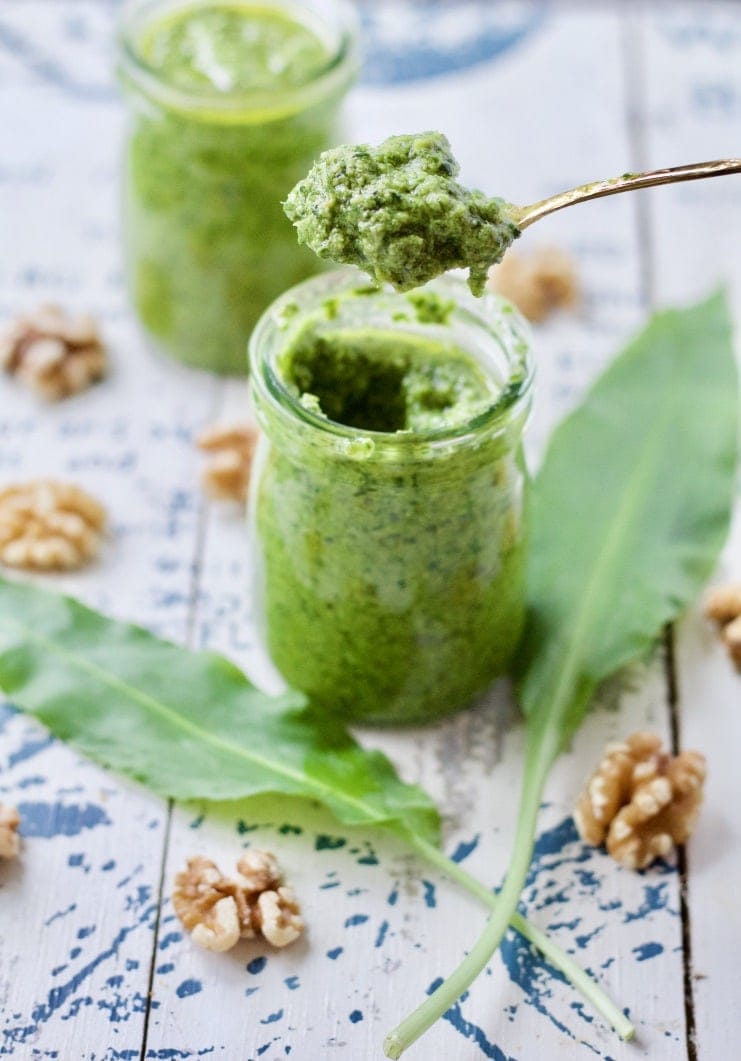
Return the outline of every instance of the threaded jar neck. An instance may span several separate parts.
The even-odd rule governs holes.
[[[423,289],[453,307],[446,323],[419,322],[407,297],[388,288],[371,289],[360,272],[348,269],[319,275],[291,289],[272,304],[259,321],[250,340],[251,387],[257,415],[266,434],[279,433],[284,445],[322,449],[325,454],[355,461],[413,462],[448,455],[499,435],[508,448],[518,443],[529,414],[532,397],[533,372],[528,325],[511,305],[492,293],[475,299],[463,281],[449,276],[439,278]],[[362,429],[332,420],[304,404],[281,372],[280,355],[290,346],[295,335],[313,319],[321,320],[322,327],[378,329],[387,334],[451,342],[472,358],[497,385],[491,402],[465,422],[441,429],[387,432]],[[326,319],[327,307],[337,316]]]

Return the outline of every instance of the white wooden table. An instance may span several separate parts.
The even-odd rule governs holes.
[[[52,741],[34,721],[0,707],[0,800],[20,806],[24,824],[21,860],[0,867],[0,1056],[73,1060],[222,1058],[226,1061],[379,1059],[382,1035],[457,963],[483,924],[484,910],[382,834],[343,830],[326,813],[275,799],[214,811],[167,804]],[[624,1045],[513,935],[468,995],[407,1056],[418,1059],[521,1061],[652,1058],[724,1061],[741,1055],[741,907],[737,899],[741,861],[737,762],[741,753],[741,683],[697,609],[678,626],[670,656],[660,653],[610,685],[550,780],[525,906],[630,1012],[638,1027],[638,1042]],[[118,5],[107,0],[2,0],[0,15],[0,316],[48,299],[98,314],[108,336],[114,369],[109,381],[77,399],[46,409],[10,382],[0,383],[0,483],[49,474],[75,480],[105,501],[114,525],[100,565],[77,576],[44,581],[182,642],[221,648],[249,669],[252,645],[245,585],[243,524],[238,513],[203,503],[191,437],[206,422],[245,413],[245,385],[189,372],[148,353],[122,291],[116,193],[123,111],[112,81],[111,33]],[[593,177],[738,153],[741,142],[741,5],[725,2],[656,4],[408,3],[368,4],[369,75],[348,101],[348,136],[373,141],[393,132],[439,127],[450,135],[468,182],[525,203]],[[580,314],[557,318],[537,333],[539,392],[530,438],[534,462],[552,426],[654,305],[692,301],[725,280],[741,321],[741,178],[729,178],[591,203],[542,223],[526,240],[557,243],[577,258],[586,297]],[[570,816],[576,793],[604,743],[640,725],[708,754],[710,774],[700,828],[680,861],[635,875],[578,842]],[[420,732],[364,733],[363,740],[385,748],[406,778],[424,783],[444,811],[446,849],[492,886],[505,872],[522,758],[522,729],[503,685],[480,708]],[[226,956],[199,951],[182,934],[169,900],[173,875],[191,853],[206,853],[227,865],[249,843],[277,851],[303,902],[309,929],[305,941],[283,953],[246,941]],[[741,577],[741,527],[717,577]]]

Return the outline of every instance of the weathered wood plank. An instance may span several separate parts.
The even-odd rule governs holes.
[[[2,254],[0,261],[0,311],[4,317],[47,300],[94,313],[101,320],[113,365],[110,379],[90,393],[49,408],[9,381],[0,382],[0,483],[47,475],[75,481],[101,499],[110,513],[111,531],[99,563],[76,576],[39,579],[44,585],[69,591],[120,616],[138,620],[182,641],[186,636],[199,507],[190,434],[211,403],[212,383],[149,355],[128,311],[122,288],[117,223],[117,176],[122,113],[113,84],[107,49],[116,9],[85,0],[78,4],[35,3],[4,5],[0,17],[0,119],[6,147],[0,167]],[[18,1058],[80,1058],[86,1061],[140,1056],[164,840],[165,808],[163,802],[80,759],[72,750],[53,742],[30,720],[3,710],[0,739],[0,799],[18,805],[23,816],[21,857],[17,864],[0,866],[2,938],[0,942],[1,1055]]]
[[[741,831],[735,811],[738,789],[737,750],[741,741],[741,685],[714,631],[701,615],[699,604],[679,627],[676,649],[681,745],[702,750],[708,757],[709,772],[705,808],[688,850],[688,892],[691,957],[688,968],[688,998],[694,1009],[696,1057],[709,1060],[736,1055],[739,1048],[738,998],[741,991],[741,971],[734,956],[741,942],[741,920],[735,891],[741,872]],[[672,164],[681,160],[737,156],[741,123],[741,24],[737,7],[717,3],[703,4],[702,11],[687,2],[659,12],[645,14],[641,21],[647,117],[645,140],[648,165]],[[741,180],[731,178],[665,189],[647,204],[654,250],[654,291],[660,303],[695,300],[720,283],[726,283],[737,322],[741,311],[741,263],[738,252],[741,229]],[[738,520],[716,577],[717,581],[741,580],[741,527]]]

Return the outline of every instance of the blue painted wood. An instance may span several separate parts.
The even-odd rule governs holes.
[[[381,1036],[459,959],[482,925],[484,911],[386,835],[342,830],[321,810],[276,799],[226,808],[176,807],[170,823],[163,803],[51,741],[35,723],[2,707],[0,714],[0,799],[19,806],[24,818],[22,859],[0,867],[0,1057],[96,1060],[215,1057],[230,1061],[380,1057]],[[97,314],[109,340],[114,372],[103,385],[58,407],[46,408],[8,381],[0,382],[0,484],[41,474],[75,479],[106,502],[113,524],[100,564],[78,575],[43,580],[179,640],[221,648],[247,667],[257,667],[246,586],[244,527],[238,513],[202,503],[192,435],[213,417],[240,418],[246,409],[245,384],[214,381],[149,354],[128,309],[121,281],[116,182],[123,112],[112,80],[110,44],[117,4],[92,0],[7,0],[0,10],[0,126],[12,148],[0,157],[0,314],[52,300]],[[526,203],[586,179],[635,168],[640,143],[631,133],[646,127],[652,165],[730,152],[737,139],[739,16],[731,5],[678,3],[628,20],[617,6],[408,2],[365,4],[366,26],[372,36],[365,80],[348,101],[348,136],[373,140],[403,130],[441,126],[450,136],[468,182]],[[524,903],[531,917],[581,960],[630,1011],[639,1028],[639,1043],[626,1048],[515,936],[509,936],[487,973],[409,1055],[455,1061],[650,1057],[661,1061],[686,1057],[685,974],[678,874],[673,860],[642,874],[629,874],[576,838],[570,813],[579,788],[605,741],[645,725],[669,735],[663,661],[657,657],[609,688],[552,777]],[[561,245],[577,259],[584,289],[583,308],[538,330],[539,392],[529,441],[535,461],[552,426],[644,315],[646,247],[639,234],[644,207],[626,196],[555,216],[526,239]],[[478,709],[424,731],[362,734],[432,792],[446,814],[446,850],[493,886],[505,872],[523,737],[505,687]],[[199,951],[185,938],[168,901],[174,875],[191,854],[202,853],[229,867],[250,844],[275,850],[305,906],[307,938],[284,953],[247,941],[225,956]],[[713,275],[738,277],[739,194],[726,188],[656,191],[651,244],[660,298],[694,298]],[[698,880],[697,946],[713,989],[701,992],[699,1057],[712,1061],[738,1046],[738,1028],[718,1040],[714,991],[725,975],[726,948],[701,947],[713,924],[708,872]],[[703,673],[726,707],[737,692],[698,619],[680,645],[694,695]],[[652,62],[645,105],[631,88],[640,50]],[[723,760],[723,735],[689,727],[698,746]],[[698,207],[691,233],[700,253],[680,254],[686,210]],[[719,240],[701,235],[722,214],[728,220]],[[738,866],[738,847],[723,863],[727,880]],[[639,121],[627,121],[631,94]],[[719,790],[728,798],[730,765]],[[398,60],[409,46],[415,62]]]

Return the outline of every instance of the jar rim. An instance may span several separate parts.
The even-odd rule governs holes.
[[[534,379],[534,366],[531,354],[530,328],[515,306],[493,292],[487,292],[480,298],[473,298],[463,278],[447,274],[437,278],[421,289],[450,297],[462,297],[469,311],[472,302],[479,304],[476,322],[499,344],[507,358],[509,374],[491,404],[460,424],[436,429],[390,432],[361,429],[331,420],[302,404],[300,396],[292,392],[281,378],[267,350],[271,333],[288,334],[284,323],[297,301],[308,296],[315,296],[310,309],[316,309],[324,298],[358,289],[368,289],[367,277],[353,267],[322,273],[291,288],[272,303],[257,322],[249,341],[250,385],[258,396],[266,398],[285,415],[326,437],[333,438],[347,449],[368,439],[371,452],[402,451],[421,446],[426,453],[473,441],[485,430],[494,431],[505,427],[511,417],[529,401]],[[493,321],[506,328],[516,342],[516,349],[507,346],[493,325]],[[385,285],[377,290],[386,295],[396,294],[390,286]],[[366,456],[360,447],[357,457]]]
[[[325,63],[299,84],[289,88],[230,92],[198,91],[180,88],[166,80],[158,69],[145,60],[139,47],[142,32],[156,13],[219,5],[220,0],[126,0],[119,19],[116,37],[119,76],[123,83],[133,86],[150,99],[173,111],[183,112],[194,118],[228,124],[258,123],[287,117],[306,110],[350,81],[357,72],[359,31],[357,14],[348,0],[331,0],[332,11],[337,17],[337,38]],[[279,0],[276,9],[299,18],[309,10],[298,0]]]

